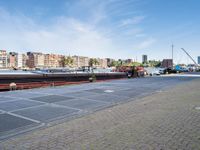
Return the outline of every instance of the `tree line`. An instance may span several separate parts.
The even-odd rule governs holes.
[[[61,62],[63,65],[63,66],[67,67],[65,66],[72,67],[74,64],[74,59],[70,56],[66,56],[68,57],[64,57],[61,61]],[[95,58],[90,58],[88,64],[88,66],[93,67],[100,64],[100,62]]]

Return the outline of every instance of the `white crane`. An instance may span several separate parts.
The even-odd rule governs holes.
[[[199,69],[199,66],[189,53],[183,48],[181,48],[186,54],[193,62],[195,65],[196,69]]]

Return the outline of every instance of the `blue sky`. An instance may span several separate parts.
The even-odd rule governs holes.
[[[150,59],[162,59],[171,57],[171,44],[174,43],[175,47],[175,62],[180,63],[191,63],[187,56],[181,51],[181,47],[185,48],[195,59],[200,53],[200,32],[199,28],[200,20],[199,13],[200,0],[0,0],[0,42],[1,40],[0,49],[6,49],[9,51],[25,52],[30,51],[40,51],[46,53],[56,53],[68,55],[81,55],[93,57],[130,58],[141,61],[141,54],[147,54]]]

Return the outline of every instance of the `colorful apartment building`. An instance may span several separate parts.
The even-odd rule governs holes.
[[[7,54],[6,50],[0,50],[0,68],[7,68],[8,67],[7,64],[8,64],[7,59]]]

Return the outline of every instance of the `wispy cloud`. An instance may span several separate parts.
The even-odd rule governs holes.
[[[106,55],[109,55],[109,51],[107,52],[108,49],[114,49],[112,45],[112,40],[104,37],[101,33],[96,30],[89,24],[85,23],[73,18],[57,18],[54,23],[47,26],[43,26],[37,25],[37,23],[30,19],[22,16],[21,15],[17,16],[13,16],[5,11],[0,17],[3,22],[0,26],[1,26],[0,31],[1,32],[0,39],[2,43],[1,46],[2,49],[15,50],[25,51],[29,50],[38,51],[42,51],[47,53],[51,52],[54,53],[75,54],[93,56],[97,56],[106,57]]]
[[[141,23],[143,21],[145,17],[143,16],[135,16],[135,17],[123,20],[121,22],[119,26],[122,27],[122,26],[135,25]]]
[[[84,0],[80,0],[72,4],[66,3],[67,15],[65,14],[51,18],[51,21],[45,24],[39,22],[39,21],[29,17],[22,13],[16,13],[18,14],[11,13],[7,10],[3,9],[0,9],[0,33],[1,49],[6,49],[10,50],[23,52],[30,51],[41,51],[45,53],[59,53],[64,54],[92,56],[105,57],[111,57],[115,58],[126,57],[130,52],[130,48],[133,43],[136,44],[138,41],[131,40],[130,37],[134,37],[137,38],[137,35],[146,35],[143,29],[139,27],[134,27],[134,25],[139,25],[146,18],[141,15],[134,15],[128,19],[120,20],[122,19],[112,19],[118,16],[111,16],[110,10],[114,9],[118,5],[112,5],[115,1],[95,1],[89,0],[86,4]],[[143,41],[142,38],[138,47],[143,48],[147,47],[155,42],[152,38]],[[123,1],[119,1],[121,2],[119,6],[123,5]],[[119,25],[124,28],[119,29]],[[128,4],[132,3],[130,0]],[[130,41],[126,42],[128,38]],[[124,4],[123,6],[124,10],[125,8]],[[110,36],[107,34],[110,33]]]
[[[147,38],[149,39],[146,39],[140,43],[138,44],[137,48],[140,49],[144,49],[149,47],[156,42],[156,39],[152,38]]]

